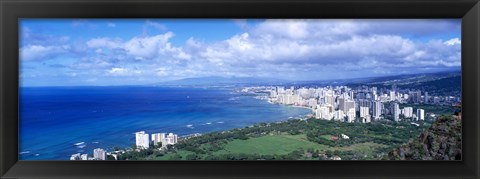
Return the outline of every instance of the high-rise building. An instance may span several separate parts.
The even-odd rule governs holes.
[[[328,106],[324,105],[320,106],[315,112],[317,113],[315,114],[317,119],[324,119],[329,120],[333,117],[332,116],[330,112],[330,108]]]
[[[413,117],[413,108],[411,107],[405,107],[403,110],[403,114],[405,118],[409,118]]]
[[[354,99],[354,91],[352,90],[353,91],[349,91],[349,99],[352,100]]]
[[[178,136],[176,134],[170,133],[162,140],[162,147],[166,147],[168,145],[173,145],[177,143],[178,141]]]
[[[177,143],[178,141],[178,136],[176,134],[170,133],[168,133],[170,134],[166,137],[167,141],[168,144],[172,144],[172,145]]]
[[[339,97],[338,100],[339,110],[346,111],[345,108],[345,98],[343,97]]]
[[[94,159],[99,160],[106,160],[106,154],[105,150],[104,150],[100,148],[96,148],[95,150],[94,148]]]
[[[349,108],[349,109],[347,113],[347,118],[348,122],[353,122],[356,118],[356,113],[355,108]]]
[[[273,91],[270,91],[270,98],[276,98],[277,96],[277,92],[275,90],[271,90]]]
[[[370,100],[364,99],[360,99],[359,101],[358,99],[359,107],[370,107]]]
[[[352,100],[347,100],[343,103],[346,103],[344,104],[345,108],[344,106],[344,111],[349,111],[350,109],[354,109],[355,111],[355,102]]]
[[[145,149],[149,148],[149,144],[150,140],[149,141],[149,136],[145,131],[142,131],[134,133],[136,134],[136,144],[137,148],[144,149]]]
[[[335,106],[335,97],[332,95],[327,94],[325,97],[325,101],[327,104],[331,104],[329,105]]]
[[[393,101],[396,99],[395,92],[396,91],[390,91],[390,100]]]
[[[378,101],[374,101],[376,102],[373,102],[373,109],[372,111],[374,112],[372,112],[374,120],[375,119],[379,119],[382,113],[382,102]]]
[[[334,112],[334,119],[336,120],[343,121],[345,117],[345,113],[341,110],[338,110]]]
[[[422,109],[417,109],[417,120],[424,120],[425,119],[424,110]]]
[[[393,115],[394,121],[400,121],[399,114],[400,116],[400,110],[399,105],[398,103],[394,103],[393,106],[393,110],[392,108],[393,112]]]
[[[307,100],[307,104],[310,108],[315,109],[315,108],[317,104],[317,99],[313,98],[311,98]]]
[[[415,92],[415,102],[420,103],[421,101],[421,91],[419,90]]]
[[[156,133],[151,135],[151,139],[154,145],[156,145],[161,142],[162,142],[163,139],[165,139],[166,135],[165,133]]]
[[[369,113],[369,107],[360,107],[360,116],[362,120],[363,123],[368,123],[372,120],[370,119],[371,117]]]
[[[360,109],[360,117],[362,118],[366,118],[366,116],[369,116],[369,107],[365,107],[361,106]]]

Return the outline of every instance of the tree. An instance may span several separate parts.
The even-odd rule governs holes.
[[[107,155],[106,161],[107,160],[115,160],[115,158],[111,155]]]
[[[186,160],[196,160],[197,159],[197,155],[195,154],[190,154],[186,156]]]
[[[181,160],[182,158],[182,156],[178,154],[175,154],[173,155],[168,159],[173,160]]]

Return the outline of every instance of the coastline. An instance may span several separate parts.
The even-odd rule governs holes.
[[[262,101],[265,101],[272,105],[276,105],[286,107],[301,108],[310,110],[311,112],[308,114],[303,115],[298,117],[294,117],[292,116],[286,119],[282,119],[270,122],[266,122],[267,124],[274,123],[281,123],[286,122],[290,120],[295,119],[305,120],[309,118],[314,117],[314,109],[311,108],[306,106],[296,105],[292,105],[282,104],[271,102],[268,98],[264,99],[255,97],[252,98]],[[220,132],[220,133],[243,128],[252,126],[264,122],[258,122],[253,124],[242,127],[235,128],[217,131],[213,131],[200,133],[196,133],[188,134],[180,136],[179,137],[180,140],[187,140],[193,137],[195,137],[210,133]]]
[[[26,90],[22,101],[23,106],[30,106],[36,110],[24,109],[32,112],[23,114],[22,123],[23,127],[21,137],[26,139],[19,146],[19,160],[66,160],[72,153],[85,152],[91,153],[96,148],[103,148],[109,150],[115,147],[127,148],[136,142],[134,132],[144,130],[149,133],[173,132],[179,136],[187,137],[198,133],[203,134],[211,132],[218,132],[241,128],[262,122],[274,122],[285,121],[294,118],[301,118],[311,113],[301,108],[287,109],[283,106],[268,104],[263,100],[254,99],[253,96],[244,96],[238,93],[231,93],[233,88],[225,89],[193,89],[179,88],[178,90],[158,88],[128,87],[96,87],[91,89],[87,87],[73,88],[58,88],[42,91],[39,100],[46,103],[35,103],[43,105],[28,105],[33,98],[28,96],[38,92],[34,89]],[[59,107],[69,105],[72,101],[91,105],[78,106],[83,112],[75,116],[68,115],[68,110]],[[118,97],[128,94],[155,94],[162,93],[162,96],[145,96],[146,98],[132,98],[123,99]],[[69,136],[59,138],[60,140],[53,141],[43,140],[57,135],[69,132]],[[99,94],[104,100],[112,102],[106,106],[102,104],[95,104]],[[37,109],[47,109],[55,113],[43,113],[32,115]],[[49,134],[42,138],[34,138],[32,135],[40,132]],[[53,97],[62,99],[55,102],[54,105],[60,108],[52,108],[51,100]],[[141,104],[140,108],[127,108],[132,104]],[[168,96],[168,102],[159,101],[164,95]],[[86,124],[88,119],[88,126],[99,126],[94,128],[87,128],[82,124]],[[74,92],[80,95],[72,96],[66,95]],[[33,120],[38,119],[54,119],[56,120]],[[82,142],[86,145],[74,145]],[[116,94],[114,95],[103,96],[103,94]],[[179,105],[172,106],[172,101]],[[174,96],[168,94],[175,91]],[[54,127],[55,131],[50,131]]]

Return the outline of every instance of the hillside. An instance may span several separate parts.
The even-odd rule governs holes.
[[[207,77],[187,78],[176,80],[156,83],[150,85],[159,86],[241,86],[264,85],[269,85],[304,86],[308,87],[310,86],[347,85],[352,87],[365,85],[390,88],[394,84],[401,88],[408,88],[426,90],[434,94],[442,95],[446,93],[458,92],[459,94],[461,81],[461,71],[444,71],[446,72],[412,74],[398,75],[379,77],[354,78],[348,79],[322,80],[312,80],[308,81],[296,80],[288,80],[272,78],[254,77],[241,77],[231,76],[227,77],[213,76]]]
[[[432,126],[420,134],[419,137],[408,143],[403,145],[389,153],[385,160],[461,160],[462,154],[462,139],[461,134],[462,120],[458,117],[443,116],[438,118],[438,120],[432,124]]]
[[[181,140],[176,144],[165,150],[159,151],[152,148],[144,151],[125,153],[120,156],[120,160],[332,160],[336,158],[343,160],[379,160],[389,152],[421,134],[430,124],[419,122],[419,126],[412,125],[408,122],[377,121],[370,123],[350,123],[309,118],[305,120],[294,119],[282,122],[268,123],[261,123],[248,127],[209,133]]]
[[[461,90],[461,74],[460,70],[455,72],[443,72],[423,74],[415,74],[391,76],[385,77],[381,77],[371,78],[366,80],[360,81],[352,81],[346,85],[353,87],[361,86],[363,85],[374,86],[378,88],[390,88],[394,85],[401,89],[413,89],[425,91],[428,91],[430,95],[451,96],[460,96]]]

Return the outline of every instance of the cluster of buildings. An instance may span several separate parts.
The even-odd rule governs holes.
[[[92,157],[87,154],[83,154],[79,153],[73,154],[71,155],[70,160],[106,160],[106,156],[107,154],[105,150],[100,148],[97,148],[93,150],[93,157]]]
[[[165,148],[168,145],[173,145],[178,143],[178,135],[171,133],[168,134],[164,133],[159,133],[151,134],[151,136],[144,131],[140,131],[135,133],[136,143],[137,149],[147,149],[151,146],[158,146],[161,142],[161,148]],[[77,153],[71,155],[70,160],[105,160],[110,155],[113,159],[117,160],[120,153],[126,152],[124,150],[109,152],[104,151],[106,150],[99,148],[93,149],[93,157],[86,154]]]
[[[316,118],[322,119],[352,122],[356,120],[367,123],[373,120],[388,119],[396,121],[407,120],[425,120],[425,111],[422,109],[415,109],[412,107],[405,107],[400,109],[400,104],[414,103],[415,104],[427,104],[450,105],[457,103],[460,99],[459,97],[447,96],[430,96],[427,92],[423,92],[419,90],[400,90],[393,86],[392,89],[377,89],[377,87],[360,86],[354,89],[346,86],[338,86],[334,87],[300,88],[289,87],[291,88],[279,87],[255,87],[244,89],[244,91],[254,91],[268,93],[268,100],[270,103],[291,105],[307,107],[313,110]]]
[[[164,148],[168,145],[173,145],[177,143],[178,141],[178,135],[171,133],[168,134],[164,133],[157,133],[151,134],[151,136],[144,131],[140,131],[135,133],[136,139],[136,145],[138,149],[148,149],[150,146],[150,144],[157,145],[161,142],[161,147]]]

